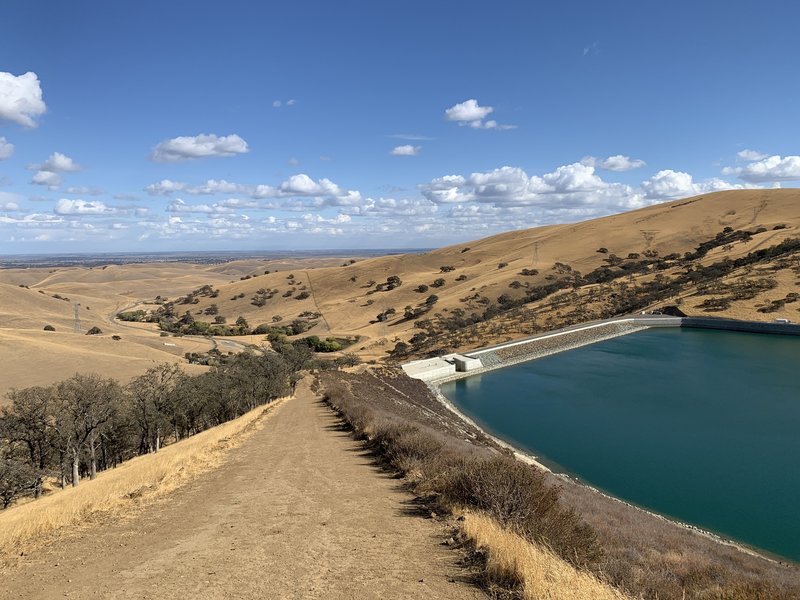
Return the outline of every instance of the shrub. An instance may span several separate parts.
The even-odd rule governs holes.
[[[533,540],[548,546],[564,559],[577,566],[585,566],[597,563],[602,553],[594,531],[573,511],[560,505],[558,488],[547,484],[542,473],[510,457],[493,457],[482,459],[461,459],[449,468],[447,476],[440,478],[439,491],[450,505],[474,507],[487,512],[502,524]]]
[[[96,335],[101,334],[103,333],[101,329],[99,327],[95,326],[94,326],[87,331],[86,335]]]
[[[425,284],[421,284],[413,290],[420,293],[424,293],[428,291],[429,287]]]
[[[467,276],[466,274],[461,274],[454,280],[459,282],[462,281],[466,281],[468,277]]]
[[[297,300],[301,300],[306,299],[310,297],[310,293],[307,291],[302,291],[294,297]]]
[[[506,262],[502,262],[498,264],[498,269],[500,269],[504,268],[508,266],[508,263]]]
[[[445,279],[441,278],[437,278],[431,285],[431,287],[440,287],[444,286],[446,282]]]
[[[44,326],[44,331],[56,331],[54,326],[48,324]]]

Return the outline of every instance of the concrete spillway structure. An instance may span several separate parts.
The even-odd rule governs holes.
[[[414,361],[402,365],[403,370],[411,377],[425,381],[436,381],[449,378],[459,373],[465,373],[483,368],[483,364],[479,359],[465,355],[457,354],[449,354],[445,356]]]

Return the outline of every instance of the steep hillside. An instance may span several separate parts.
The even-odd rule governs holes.
[[[190,310],[195,319],[214,320],[203,316],[210,306],[230,324],[242,315],[253,328],[259,324],[286,323],[303,315],[319,313],[311,333],[319,336],[360,334],[359,351],[370,357],[381,357],[400,340],[406,341],[421,330],[437,333],[436,321],[482,316],[491,305],[506,308],[526,298],[528,306],[543,310],[566,289],[578,288],[584,294],[571,298],[574,310],[578,305],[587,317],[605,316],[609,309],[598,310],[597,270],[606,267],[624,274],[629,285],[652,278],[657,271],[664,277],[673,277],[692,263],[707,265],[726,259],[734,260],[800,235],[800,189],[721,192],[576,224],[551,226],[511,232],[426,253],[373,258],[342,266],[273,273],[219,286],[217,297],[199,296],[191,300],[196,304],[176,305],[178,311]],[[767,316],[757,310],[765,302],[790,294],[798,279],[788,267],[774,274],[775,286],[762,286],[746,303],[736,302],[714,314],[751,318],[799,318],[788,304]],[[538,319],[541,326],[558,326],[561,309]],[[704,255],[684,260],[683,256],[710,242],[711,247]],[[694,284],[673,295],[689,297],[697,292]],[[399,286],[387,285],[387,279],[396,277],[402,282]],[[501,335],[528,332],[523,327],[516,332],[504,331]],[[744,278],[762,278],[751,270]],[[484,336],[476,336],[474,344],[485,342]],[[695,313],[691,301],[682,306]],[[554,287],[556,293],[537,296]],[[434,320],[433,327],[425,327],[426,321]]]

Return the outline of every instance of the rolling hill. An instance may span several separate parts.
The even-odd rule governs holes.
[[[299,319],[313,325],[306,335],[360,337],[348,350],[368,359],[421,355],[451,348],[466,349],[579,321],[676,304],[687,314],[707,314],[766,320],[777,318],[800,320],[796,295],[800,278],[800,251],[789,242],[800,237],[800,189],[772,189],[718,192],[583,222],[514,231],[425,253],[368,258],[312,259],[293,261],[243,261],[221,265],[156,264],[54,269],[12,269],[0,271],[0,353],[7,368],[1,389],[54,381],[79,370],[112,373],[124,380],[142,371],[154,361],[180,360],[184,353],[208,350],[215,342],[195,337],[161,337],[154,323],[123,323],[112,318],[121,310],[156,311],[165,302],[174,302],[174,313],[210,323],[221,316],[229,326],[242,316],[250,326],[282,326]],[[229,342],[263,344],[264,334],[232,337]],[[101,336],[83,335],[93,325],[104,330]],[[56,332],[42,332],[45,323],[55,326]],[[30,366],[46,364],[51,365],[44,371]]]

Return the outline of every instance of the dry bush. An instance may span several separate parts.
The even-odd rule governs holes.
[[[418,478],[432,475],[427,467],[432,464],[444,447],[444,442],[427,432],[422,431],[414,425],[393,423],[386,421],[377,425],[373,440],[373,444],[379,452],[403,475],[413,474]]]
[[[628,596],[600,581],[591,574],[577,569],[551,552],[527,541],[522,537],[504,528],[494,520],[483,514],[469,513],[465,516],[462,528],[463,534],[471,540],[477,550],[485,553],[484,586],[490,589],[495,585],[514,590],[523,598],[534,600],[626,600]]]
[[[559,489],[545,482],[544,475],[530,466],[509,457],[498,457],[463,460],[457,468],[451,468],[448,477],[443,478],[440,492],[447,503],[453,506],[463,506],[484,511],[503,525],[512,529],[527,538],[546,545],[560,556],[577,566],[593,566],[600,559],[602,552],[594,530],[582,521],[577,513],[563,506],[559,500]]]

